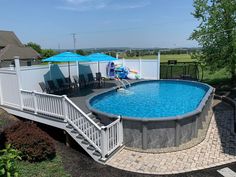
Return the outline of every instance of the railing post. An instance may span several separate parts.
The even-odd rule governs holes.
[[[157,60],[157,80],[160,80],[160,55],[161,55],[159,50]]]
[[[122,145],[123,143],[123,121],[121,116],[118,117],[120,118],[118,130],[119,136],[119,144]]]
[[[62,100],[63,108],[64,118],[64,122],[67,122],[68,116],[68,108],[66,102],[66,95],[63,95]]]
[[[21,92],[22,87],[21,78],[21,74],[20,63],[19,58],[20,60],[19,56],[16,56],[14,57],[15,69],[18,82],[18,87],[19,91],[18,94],[19,92],[20,106],[21,110],[23,110],[23,100]]]
[[[108,141],[107,130],[106,132],[107,128],[103,126],[101,128],[101,148],[102,160],[106,160],[106,156],[108,152],[108,145],[109,139]]]
[[[36,115],[38,111],[38,107],[36,93],[35,92],[37,91],[34,91],[32,92],[34,104],[34,112]]]
[[[140,78],[142,78],[142,60],[143,59],[139,58],[139,70]]]

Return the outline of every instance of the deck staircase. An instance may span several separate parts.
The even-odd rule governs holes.
[[[39,121],[42,116],[49,120],[59,121],[63,124],[62,128],[97,162],[103,163],[115,153],[118,149],[122,147],[123,139],[123,128],[121,119],[119,117],[114,121],[107,125],[104,125],[94,114],[90,113],[86,114],[69,99],[68,97],[36,92],[32,91],[21,90],[20,92],[22,97],[22,111],[29,112],[35,116],[39,116]]]
[[[108,157],[105,157],[105,159],[102,159],[102,154],[98,151],[96,149],[86,138],[75,129],[74,129],[72,125],[68,123],[66,123],[66,125],[64,129],[83,149],[96,161],[102,163],[106,161]],[[88,113],[89,117],[91,116],[91,118],[95,121],[98,126],[102,127],[103,125],[92,113]]]

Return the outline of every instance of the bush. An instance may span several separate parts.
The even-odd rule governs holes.
[[[5,143],[7,144],[11,144],[13,148],[17,149],[17,150],[21,151],[23,160],[27,160],[31,162],[35,162],[44,160],[49,159],[54,157],[56,153],[55,146],[53,142],[53,139],[40,129],[34,124],[27,122],[20,122],[7,129],[4,132],[5,139]]]
[[[0,176],[13,177],[17,177],[18,175],[18,171],[16,165],[16,160],[21,160],[20,153],[20,152],[12,148],[11,149],[11,145],[6,145],[6,149],[4,149],[0,151]]]

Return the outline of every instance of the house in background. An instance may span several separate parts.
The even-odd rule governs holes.
[[[15,34],[14,32],[10,31],[4,31],[0,30],[0,67],[7,67],[14,63],[14,59],[13,61],[14,56],[19,56],[20,58],[20,64],[23,66],[29,65],[38,64],[40,63],[39,56],[40,58],[40,54],[30,47],[27,47],[21,43],[21,42]]]

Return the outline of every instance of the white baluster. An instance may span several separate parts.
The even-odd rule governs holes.
[[[33,96],[33,101],[34,109],[34,113],[37,114],[38,112],[38,108],[37,99],[35,91],[34,90],[32,94]]]

